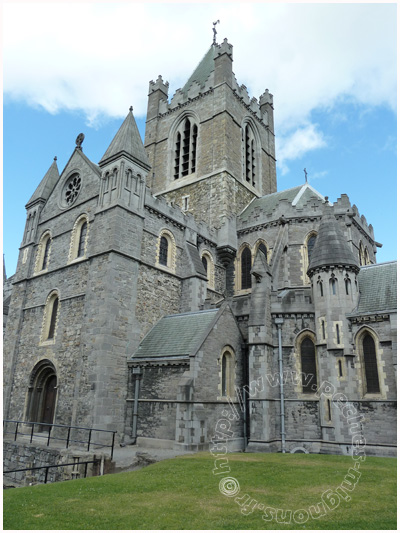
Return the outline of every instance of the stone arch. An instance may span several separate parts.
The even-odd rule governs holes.
[[[256,125],[251,117],[245,117],[242,123],[242,148],[243,182],[247,183],[259,190],[261,190],[261,139]]]
[[[58,290],[54,289],[56,290],[51,291],[47,298],[44,310],[43,318],[41,335],[40,340],[40,344],[51,344],[55,342],[60,313],[60,299]]]
[[[35,274],[41,273],[47,271],[49,266],[51,250],[52,238],[50,230],[46,230],[42,235],[39,241],[36,257],[34,271]]]
[[[175,273],[176,267],[176,245],[174,235],[167,229],[162,229],[157,240],[156,255],[156,266],[170,271]]]
[[[197,168],[199,139],[200,128],[199,127],[200,121],[198,116],[192,110],[187,110],[177,117],[171,126],[169,134],[168,147],[170,155],[168,175],[172,181],[195,173]]]
[[[214,289],[215,287],[215,267],[214,260],[212,255],[208,250],[204,250],[201,255],[202,262],[207,274],[208,279],[208,283],[207,284],[210,289]]]
[[[79,216],[74,225],[72,230],[69,253],[68,262],[85,259],[86,255],[87,246],[89,231],[89,218],[86,213]]]
[[[356,364],[360,383],[362,396],[369,395],[367,396],[375,395],[379,397],[386,397],[384,383],[385,374],[383,370],[384,365],[382,359],[383,351],[379,346],[379,336],[370,326],[364,326],[359,329],[355,335],[355,344],[358,361]],[[369,346],[366,346],[366,341],[368,341]],[[367,351],[368,348],[373,351]]]
[[[318,385],[318,369],[316,353],[316,335],[311,329],[303,329],[297,336],[294,343],[294,351],[296,375],[295,388],[296,392],[306,394],[315,393],[315,388],[313,387]],[[313,355],[311,352],[313,347]]]
[[[269,263],[270,255],[270,251],[268,247],[267,242],[263,239],[261,238],[256,241],[254,248],[253,257],[255,257],[259,249],[263,252],[265,257],[267,261],[267,263]]]
[[[237,255],[236,266],[236,291],[247,291],[251,289],[251,277],[250,273],[253,259],[252,256],[251,247],[249,243],[245,242],[240,247]]]
[[[52,362],[48,359],[43,359],[35,365],[31,373],[28,386],[28,394],[26,414],[26,421],[41,423],[42,430],[46,424],[53,424],[55,416],[56,410],[58,383],[56,368]]]
[[[219,359],[220,367],[220,379],[219,390],[221,398],[233,397],[235,390],[235,374],[236,358],[234,349],[229,345],[225,345],[221,351],[221,354]]]
[[[304,239],[303,244],[301,248],[301,259],[303,267],[303,279],[306,284],[310,284],[310,279],[307,274],[307,272],[309,267],[311,254],[314,247],[317,236],[317,231],[311,229],[306,235]]]

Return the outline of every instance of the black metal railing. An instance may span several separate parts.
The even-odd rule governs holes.
[[[3,474],[9,474],[18,472],[22,472],[45,469],[45,477],[44,482],[46,485],[48,478],[48,470],[51,468],[59,468],[69,466],[73,466],[77,467],[81,465],[85,465],[84,474],[84,478],[88,477],[87,476],[87,468],[88,464],[96,464],[100,463],[100,459],[94,459],[96,460],[70,463],[65,463],[54,465],[49,465],[37,467],[31,467],[20,469],[15,469],[11,470],[3,471]]]
[[[41,422],[34,422],[10,420],[3,420],[3,435],[10,434],[14,434],[14,441],[17,440],[18,435],[30,437],[30,443],[32,443],[34,437],[44,439],[47,441],[47,445],[48,447],[51,441],[66,441],[66,449],[73,443],[85,445],[85,446],[89,452],[91,447],[96,447],[107,448],[111,448],[111,460],[113,457],[116,431],[107,430],[75,426],[70,426],[58,424],[49,424]],[[94,441],[92,436],[97,433],[107,433],[111,434],[111,444],[107,444],[95,442]],[[71,437],[71,430],[76,430],[76,433],[86,431],[88,432],[87,439],[83,440],[78,440]],[[20,430],[22,426],[31,426],[31,430],[27,434]],[[7,425],[15,423],[15,429],[12,431],[7,431]],[[60,428],[57,435],[52,434],[53,428]],[[35,425],[39,427],[38,432],[34,432]],[[59,433],[64,431],[64,437]]]

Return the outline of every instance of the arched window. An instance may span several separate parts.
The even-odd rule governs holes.
[[[314,233],[312,234],[311,234],[307,241],[307,254],[308,262],[307,269],[310,262],[311,255],[315,244],[316,238],[317,235]]]
[[[345,289],[346,295],[351,295],[351,281],[347,274],[344,280],[345,285]]]
[[[319,292],[321,297],[323,297],[324,294],[323,289],[323,281],[319,275],[317,282],[317,286],[319,287]]]
[[[175,271],[176,259],[176,251],[175,240],[173,234],[168,230],[166,229],[161,231],[158,240],[156,259],[156,266],[160,266],[171,271]]]
[[[166,237],[165,236],[161,236],[160,240],[159,255],[159,263],[162,265],[167,266],[168,264],[168,241]]]
[[[59,312],[60,308],[59,301],[59,297],[57,291],[53,291],[48,297],[46,303],[44,311],[42,329],[41,339],[41,343],[48,342],[54,342],[56,334],[57,326],[59,318]]]
[[[250,249],[246,246],[243,250],[241,256],[241,288],[242,290],[251,288],[251,253]]]
[[[229,347],[225,347],[222,353],[221,362],[221,397],[233,396],[234,392],[235,376],[235,358],[233,350]]]
[[[36,258],[34,272],[36,274],[47,270],[49,265],[52,241],[50,232],[46,231],[42,236],[39,242]]]
[[[332,275],[329,281],[330,288],[331,290],[331,294],[333,295],[337,295],[337,279]]]
[[[363,247],[361,242],[360,240],[359,247],[359,263],[361,267],[364,263],[364,258]]]
[[[368,250],[367,247],[365,247],[364,252],[364,265],[368,265],[370,263]]]
[[[81,215],[76,221],[72,230],[70,246],[69,255],[68,261],[71,262],[76,260],[85,258],[86,254],[88,238],[89,224],[88,215]]]
[[[197,145],[198,131],[198,127],[193,118],[191,117],[186,117],[181,122],[176,131],[174,146],[174,180],[188,175],[196,171]]]
[[[256,142],[255,138],[254,133],[249,123],[246,123],[244,127],[244,174],[245,180],[253,186],[257,185],[256,184]]]
[[[80,231],[80,233],[78,247],[77,257],[81,257],[84,255],[85,251],[86,238],[87,230],[87,222],[85,221],[82,225]]]
[[[370,334],[366,334],[363,338],[362,343],[364,366],[365,377],[366,391],[368,393],[379,393],[380,391],[378,370],[376,354],[375,344],[374,340]]]
[[[215,284],[215,280],[214,263],[211,253],[205,250],[202,254],[202,263],[206,272],[208,280],[207,284],[209,288],[214,289]]]
[[[266,245],[262,242],[258,245],[257,250],[259,250],[264,254],[265,258],[267,261],[268,263],[268,253]]]
[[[41,424],[39,430],[44,430],[47,424],[53,424],[55,415],[57,394],[57,377],[55,367],[50,361],[46,359],[39,362],[32,371],[29,383],[26,419],[32,422],[37,422]]]
[[[302,386],[303,392],[315,392],[313,386],[317,386],[317,371],[316,366],[315,347],[313,342],[310,337],[305,337],[302,341],[300,347],[301,362],[302,382]]]

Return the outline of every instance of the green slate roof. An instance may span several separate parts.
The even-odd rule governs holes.
[[[211,46],[184,86],[181,90],[182,93],[186,94],[188,91],[191,85],[195,82],[199,83],[200,87],[204,87],[205,84],[210,75],[214,70],[214,47],[212,44]]]
[[[186,356],[194,354],[202,340],[204,339],[209,329],[219,310],[219,309],[208,310],[167,316],[162,318],[150,331],[142,341],[132,358],[159,358],[171,356]]]
[[[119,129],[107,150],[98,165],[104,164],[122,155],[126,155],[126,156],[149,169],[150,167],[149,161],[132,112],[131,109],[126,118]]]
[[[56,161],[56,157],[55,159],[47,172],[36,189],[34,193],[26,205],[27,207],[31,204],[40,199],[47,201],[49,197],[60,177]]]
[[[257,212],[261,212],[266,216],[271,215],[278,206],[281,201],[286,201],[292,203],[293,206],[298,209],[302,209],[310,199],[316,199],[321,201],[325,201],[322,195],[307,183],[302,185],[267,195],[256,199],[249,204],[239,216],[239,220],[242,222],[250,218]]]
[[[360,297],[356,313],[374,313],[380,311],[393,310],[397,308],[397,261],[372,265],[361,267],[358,278]]]
[[[311,254],[308,272],[315,268],[330,265],[345,265],[357,267],[358,271],[358,262],[348,243],[346,238],[331,209],[326,208],[325,212],[322,216],[316,240]]]

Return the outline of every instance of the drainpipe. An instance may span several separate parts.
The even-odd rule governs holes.
[[[285,431],[284,408],[284,399],[283,376],[283,368],[282,345],[282,330],[283,318],[274,319],[278,329],[278,359],[279,365],[280,387],[280,409],[281,431],[281,452],[286,454],[285,445]]]
[[[138,408],[138,404],[140,385],[141,371],[140,367],[134,367],[132,370],[132,374],[135,380],[134,395],[133,411],[132,420],[132,435],[131,435],[134,440],[133,444],[136,444],[137,434],[137,430]]]

